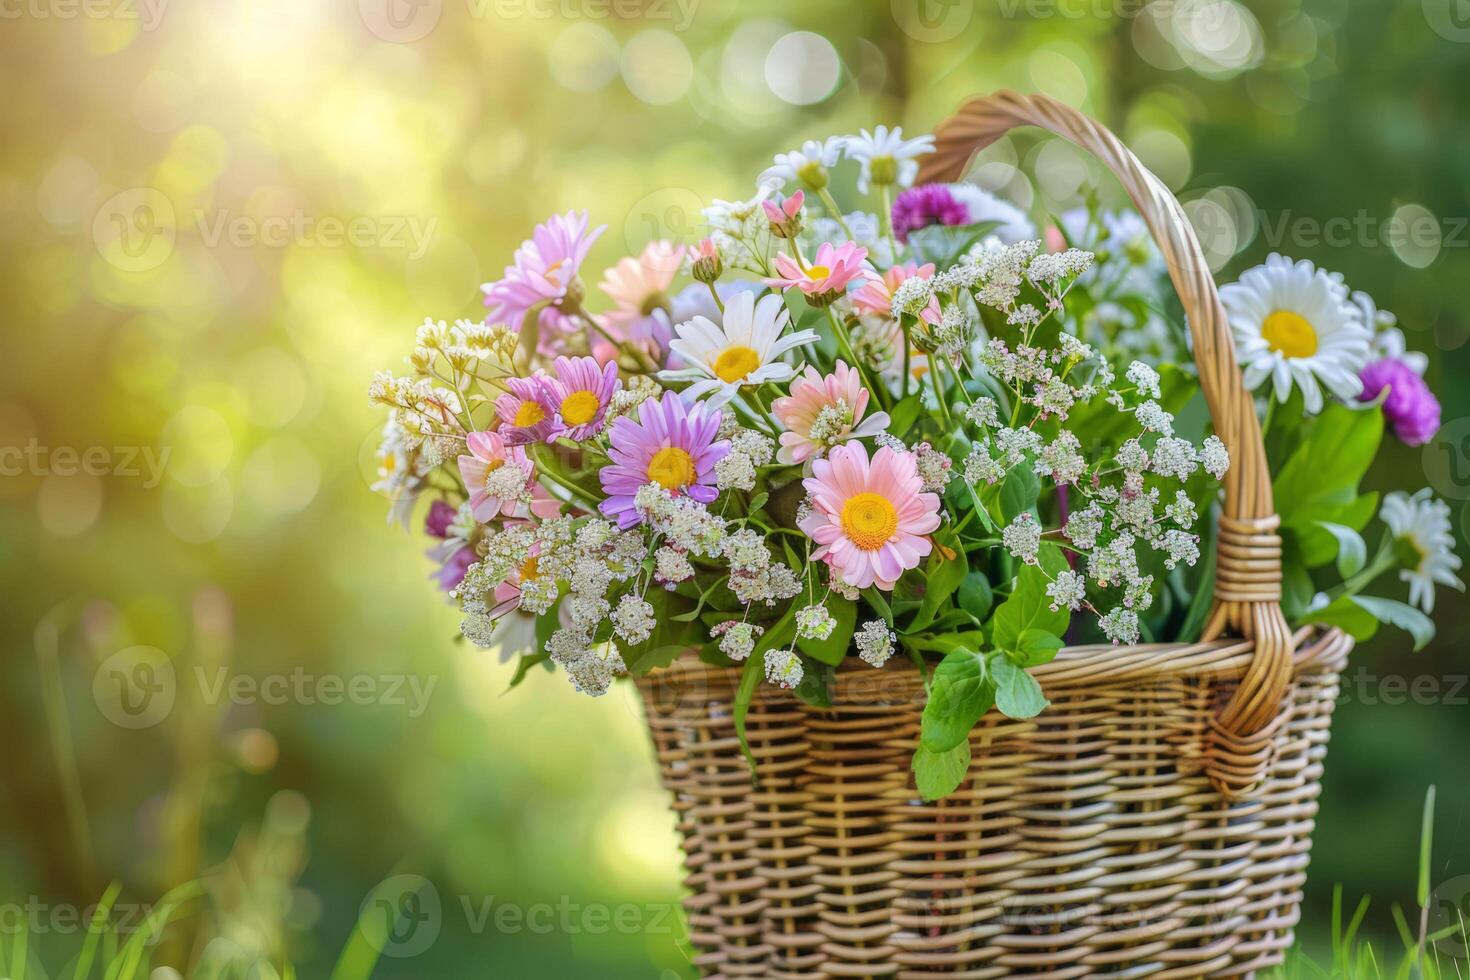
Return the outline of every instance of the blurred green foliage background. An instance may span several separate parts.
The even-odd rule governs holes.
[[[868,3],[683,0],[15,0],[0,4],[0,257],[0,330],[0,633],[0,943],[28,921],[34,956],[53,974],[80,945],[75,916],[116,879],[127,901],[145,907],[176,883],[204,876],[210,901],[162,946],[160,962],[234,950],[295,963],[301,976],[360,975],[373,957],[348,942],[359,910],[382,878],[409,874],[440,907],[429,943],[377,963],[375,976],[672,977],[691,975],[672,903],[680,891],[677,846],[633,693],[623,688],[594,703],[547,675],[502,698],[511,669],[456,642],[456,617],[428,583],[423,541],[383,525],[384,502],[368,492],[380,417],[363,393],[376,369],[399,366],[421,319],[478,315],[478,284],[494,277],[537,220],[575,206],[610,226],[588,266],[595,271],[657,237],[697,239],[702,201],[746,196],[768,158],[809,138],[883,122],[926,131],[966,96],[1004,86],[1049,93],[1112,125],[1184,199],[1223,281],[1277,249],[1337,270],[1399,317],[1445,404],[1445,432],[1421,452],[1394,445],[1371,480],[1381,489],[1434,485],[1461,513],[1470,493],[1470,318],[1469,26],[1452,0],[883,0]],[[1376,898],[1370,928],[1385,934],[1389,899],[1412,906],[1419,809],[1426,785],[1440,785],[1436,883],[1470,873],[1465,607],[1446,602],[1435,646],[1414,656],[1394,631],[1357,651],[1334,730],[1303,930],[1308,947],[1321,941],[1332,884]],[[1068,145],[1027,133],[988,151],[976,177],[1041,216],[1117,188]],[[622,928],[583,912],[622,907]],[[514,915],[547,906],[551,929]]]

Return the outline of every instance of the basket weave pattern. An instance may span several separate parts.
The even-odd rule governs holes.
[[[731,710],[739,673],[686,660],[641,682],[664,784],[671,790],[687,857],[687,911],[698,965],[708,977],[1159,977],[1238,977],[1278,963],[1291,943],[1305,876],[1328,729],[1349,640],[1336,631],[1302,639],[1288,702],[1272,729],[1268,772],[1250,801],[1227,802],[1203,772],[1214,715],[1250,662],[1249,644],[1216,642],[1193,647],[1071,648],[1037,673],[1053,702],[1037,719],[1015,722],[992,711],[971,734],[973,765],[957,793],[936,804],[919,802],[908,766],[920,732],[923,684],[912,663],[894,661],[881,673],[861,664],[839,672],[831,710],[810,707],[775,689],[758,689],[746,723],[757,766],[755,787],[736,737]],[[1088,664],[1102,653],[1120,669],[1117,680],[1090,681]]]
[[[665,784],[672,793],[687,856],[690,929],[706,976],[782,978],[1240,977],[1281,962],[1298,915],[1331,713],[1351,641],[1337,630],[1291,632],[1280,609],[1281,547],[1266,458],[1253,401],[1242,385],[1224,309],[1194,233],[1174,195],[1105,127],[1051,98],[1001,93],[969,102],[936,129],[936,151],[922,162],[920,181],[959,180],[976,153],[1017,126],[1041,126],[1093,153],[1116,175],[1156,239],[1186,313],[1201,385],[1217,433],[1232,453],[1217,536],[1214,602],[1201,643],[1069,648],[1033,672],[1053,702],[1037,719],[1016,722],[991,711],[972,732],[970,772],[955,794],[934,805],[919,800],[910,771],[925,698],[919,670],[901,656],[880,672],[861,664],[839,669],[830,708],[814,708],[779,690],[758,687],[746,720],[757,780],[741,752],[732,716],[739,670],[708,667],[688,657],[639,681]]]

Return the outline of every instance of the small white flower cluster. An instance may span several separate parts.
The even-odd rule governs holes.
[[[730,439],[731,447],[728,453],[715,464],[716,486],[722,490],[732,489],[749,492],[755,486],[758,468],[770,464],[775,454],[774,440],[756,430],[733,423],[734,415],[727,417],[725,429],[721,434],[721,439]]]
[[[472,377],[489,378],[505,376],[509,371],[519,338],[508,326],[460,319],[452,327],[427,317],[417,331],[415,347],[407,359],[418,375],[425,378],[449,372],[458,379]],[[450,368],[448,372],[437,371],[441,359]]]
[[[897,641],[897,636],[882,619],[865,622],[854,634],[854,643],[861,659],[875,668],[882,668],[893,655]]]
[[[758,531],[747,527],[724,538],[722,553],[729,565],[728,586],[741,603],[748,606],[758,602],[771,606],[782,600],[791,598],[801,592],[801,582],[789,566],[772,558],[771,553]]]
[[[712,636],[720,638],[718,644],[720,651],[733,661],[740,662],[748,658],[753,651],[755,644],[764,631],[762,627],[747,622],[729,621],[715,626],[711,631]]]
[[[608,407],[606,420],[609,425],[615,418],[634,415],[641,404],[645,401],[658,398],[662,393],[663,389],[654,378],[647,375],[630,375],[624,379],[624,384],[613,394]]]

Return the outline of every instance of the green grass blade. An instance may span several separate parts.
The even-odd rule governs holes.
[[[1417,898],[1421,908],[1428,904],[1430,890],[1430,871],[1434,824],[1434,812],[1436,797],[1436,787],[1432,785],[1427,789],[1422,820],[1420,848],[1419,875]]]
[[[114,881],[104,893],[99,903],[93,911],[92,921],[88,924],[87,935],[72,974],[72,980],[87,980],[99,941],[110,920],[112,907],[121,891],[121,883]]]

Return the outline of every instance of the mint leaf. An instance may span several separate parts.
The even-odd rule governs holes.
[[[1035,667],[1050,662],[1064,646],[1064,641],[1059,637],[1043,629],[1028,628],[1020,635],[1013,659],[1022,667]]]
[[[990,669],[996,688],[996,706],[1008,717],[1015,719],[1029,719],[1039,714],[1049,703],[1042,693],[1040,686],[1032,676],[1005,656],[994,656],[990,662]]]
[[[958,788],[968,774],[971,758],[969,741],[965,739],[946,752],[936,753],[920,745],[915,751],[912,762],[916,786],[924,800],[931,801],[943,798]]]
[[[1018,575],[1011,596],[996,609],[992,622],[992,635],[995,646],[1009,653],[1019,653],[1020,636],[1029,629],[1037,629],[1058,636],[1065,634],[1070,621],[1070,612],[1064,608],[1052,611],[1046,589],[1052,576],[1069,567],[1056,545],[1042,544],[1039,556],[1040,566],[1024,565]]]
[[[921,731],[921,744],[932,751],[943,753],[966,739],[973,727],[995,703],[995,688],[989,677],[984,656],[966,649],[951,650],[935,669],[930,684],[929,697],[922,716]]]

